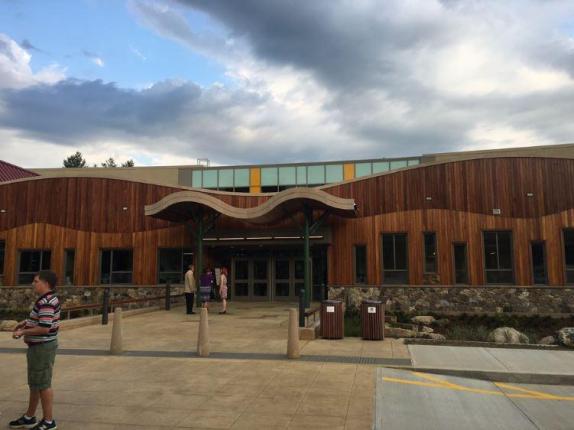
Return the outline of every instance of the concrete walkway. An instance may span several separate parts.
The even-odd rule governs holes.
[[[412,371],[381,368],[378,372],[375,429],[393,430],[412,429],[438,430],[449,429],[482,430],[508,429],[539,430],[569,430],[573,428],[574,416],[574,386],[566,386],[500,383],[467,378],[439,375],[431,375]]]
[[[290,361],[285,358],[287,334],[287,305],[253,304],[233,304],[229,315],[217,315],[217,308],[211,312],[209,321],[212,352],[229,355],[226,359],[196,357],[195,353],[199,315],[185,316],[182,308],[139,315],[124,320],[124,351],[139,351],[137,355],[107,356],[112,326],[95,325],[62,331],[60,339],[61,354],[57,356],[53,386],[55,390],[55,415],[61,429],[142,429],[173,428],[250,429],[371,429],[376,366],[361,363],[345,364],[336,361],[342,357],[394,359],[410,362],[406,346],[399,339],[372,343],[352,337],[337,341],[321,340],[302,342],[302,357],[319,357],[319,361]],[[6,422],[22,413],[25,409],[27,394],[24,346],[21,341],[12,340],[9,333],[0,333],[0,379],[3,389],[0,393],[0,420]],[[234,359],[232,354],[243,354],[243,359]],[[72,355],[64,354],[65,351],[77,352]]]
[[[479,378],[500,381],[507,381],[564,385],[574,385],[574,351],[560,350],[542,350],[444,346],[418,345],[408,345],[414,369],[423,372],[430,372]]]

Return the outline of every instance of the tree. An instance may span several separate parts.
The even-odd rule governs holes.
[[[84,168],[86,164],[86,160],[85,160],[82,155],[78,150],[75,154],[71,155],[65,159],[63,161],[63,166],[66,168]]]
[[[117,166],[117,165],[115,161],[111,156],[110,158],[105,161],[106,162],[101,163],[101,166],[105,168],[116,168]]]
[[[134,167],[135,165],[134,161],[131,159],[130,159],[125,162],[121,164],[121,167]]]

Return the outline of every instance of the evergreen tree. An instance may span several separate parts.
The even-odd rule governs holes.
[[[75,154],[71,155],[64,160],[63,161],[63,166],[66,168],[84,168],[86,164],[86,160],[85,160],[82,155],[78,150]]]
[[[105,161],[106,162],[101,163],[101,166],[105,168],[114,168],[118,167],[115,161],[111,156],[110,158]]]
[[[131,159],[130,159],[125,162],[121,164],[121,167],[134,167],[135,165],[134,161]]]

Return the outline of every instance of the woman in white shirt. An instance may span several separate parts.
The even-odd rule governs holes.
[[[222,300],[223,307],[221,311],[218,313],[222,314],[226,314],[227,312],[227,297],[228,287],[227,282],[228,272],[226,268],[222,266],[221,271],[220,280],[219,293]]]

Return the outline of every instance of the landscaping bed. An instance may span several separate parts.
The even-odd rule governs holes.
[[[391,317],[397,322],[386,322],[385,327],[386,336],[410,338],[409,343],[446,344],[452,345],[471,342],[485,344],[481,346],[492,345],[492,332],[502,327],[506,327],[514,329],[527,337],[529,344],[538,344],[541,340],[550,336],[556,337],[557,332],[564,327],[574,327],[574,316],[570,315],[557,317],[532,315],[500,314],[490,314],[478,315],[474,314],[446,315],[435,313],[426,314],[434,321],[425,323],[413,322],[414,315],[398,312],[391,312],[386,315]],[[345,336],[350,337],[361,336],[361,321],[359,312],[351,309],[345,312]]]

